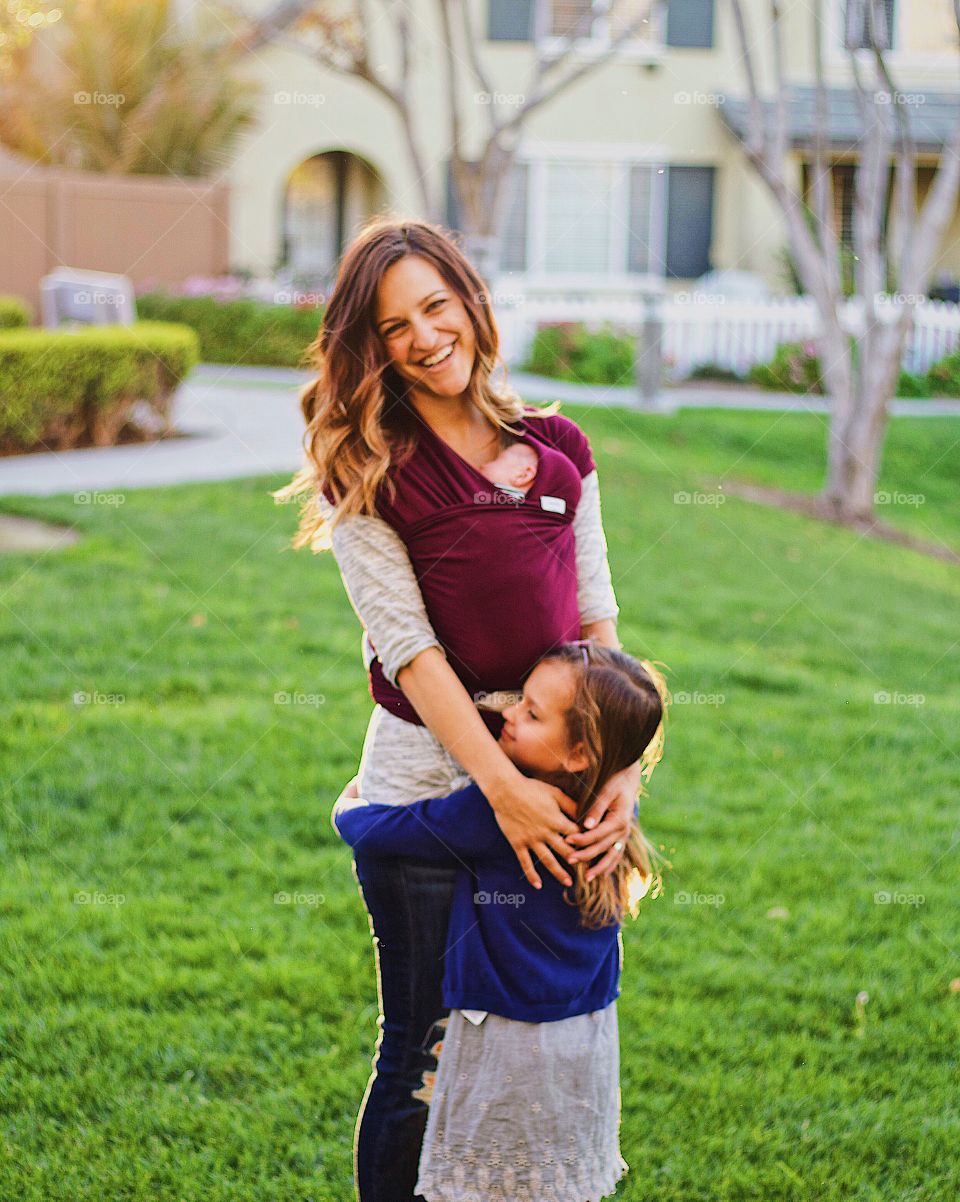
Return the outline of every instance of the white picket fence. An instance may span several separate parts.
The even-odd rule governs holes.
[[[752,365],[770,361],[779,343],[816,338],[819,324],[814,302],[808,297],[777,298],[758,302],[747,302],[707,294],[685,293],[660,301],[663,324],[662,346],[666,376],[674,380],[686,378],[697,366],[712,364],[744,374]],[[645,303],[639,295],[613,294],[602,296],[525,295],[515,293],[493,298],[503,356],[510,365],[520,365],[527,357],[536,330],[542,323],[581,322],[594,329],[607,325],[634,333],[644,319]],[[924,300],[916,305],[914,326],[903,355],[903,369],[919,374],[960,344],[960,304]],[[862,321],[862,306],[849,301],[843,316],[851,331]],[[884,308],[892,315],[892,305]]]

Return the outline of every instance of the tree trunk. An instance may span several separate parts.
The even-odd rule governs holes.
[[[828,456],[828,478],[824,496],[836,512],[845,519],[863,520],[872,518],[881,460],[881,455],[889,418],[889,399],[895,395],[904,343],[912,321],[912,311],[905,306],[883,318],[873,314],[872,335],[869,339],[862,334],[857,340],[858,369],[847,373],[848,389],[832,395]],[[863,320],[871,322],[869,306]]]

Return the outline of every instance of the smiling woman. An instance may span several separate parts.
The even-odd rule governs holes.
[[[493,808],[497,823],[517,856],[516,878],[543,885],[533,861],[566,885],[578,859],[589,876],[610,873],[621,859],[639,783],[638,764],[615,773],[599,792],[581,828],[566,815],[574,805],[556,786],[523,774],[498,742],[504,718],[475,704],[482,695],[518,693],[537,660],[560,643],[587,636],[617,648],[615,600],[606,555],[595,466],[587,437],[555,408],[531,409],[506,387],[492,384],[500,342],[486,287],[449,234],[425,223],[377,220],[361,232],[345,253],[313,352],[319,376],[302,395],[307,465],[279,496],[308,495],[295,545],[332,546],[349,596],[364,628],[364,655],[374,702],[360,766],[359,790],[368,801],[399,803],[445,794],[475,779]],[[355,870],[372,921],[383,1010],[377,1056],[358,1124],[355,1165],[361,1202],[412,1202],[436,1056],[447,1014],[441,999],[442,957],[454,882],[453,870],[405,858],[373,856],[356,849]],[[527,488],[503,488],[484,475],[507,447],[522,443],[537,467]]]

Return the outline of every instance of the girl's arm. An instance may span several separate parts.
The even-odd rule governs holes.
[[[484,723],[465,688],[449,664],[424,609],[422,597],[405,545],[389,524],[375,516],[353,515],[338,522],[332,531],[332,546],[349,598],[380,658],[386,678],[404,691],[428,729],[476,781],[494,809],[498,823],[516,853],[528,881],[537,888],[541,883],[531,857],[536,854],[547,870],[565,885],[571,880],[555,856],[570,854],[563,837],[579,829],[563,811],[574,813],[573,803],[559,790],[543,782],[524,777],[512,764]],[[320,503],[329,518],[335,511],[323,498]]]
[[[463,864],[488,851],[502,840],[494,815],[478,786],[472,785],[443,797],[427,799],[407,804],[375,804],[342,795],[333,809],[332,822],[340,837],[352,847],[379,856],[412,856],[437,862]]]
[[[616,623],[619,611],[613,588],[602,521],[598,476],[595,469],[583,478],[581,498],[574,519],[579,606],[581,615],[581,638],[593,638],[604,646],[621,649]],[[587,874],[587,880],[612,872],[624,852],[614,846],[617,842],[626,845],[641,780],[639,762],[612,777],[601,790],[584,820],[585,832],[568,836],[568,842],[575,852],[567,857],[570,864],[580,860],[592,860],[603,853],[603,857]]]
[[[535,855],[553,876],[567,886],[572,881],[555,856],[566,858],[571,852],[563,837],[578,831],[578,826],[559,809],[561,805],[574,814],[574,803],[555,787],[521,774],[492,736],[462,684],[441,652],[431,647],[418,655],[398,676],[400,686],[433,734],[474,779],[492,807],[499,825],[517,855],[527,880],[536,888],[542,887],[531,856]]]

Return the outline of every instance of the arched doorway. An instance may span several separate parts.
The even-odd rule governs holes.
[[[284,198],[283,246],[282,261],[286,272],[295,278],[326,285],[332,281],[335,266],[344,247],[361,224],[385,204],[386,189],[375,169],[363,159],[347,151],[334,150],[314,155],[301,162],[289,175]]]

